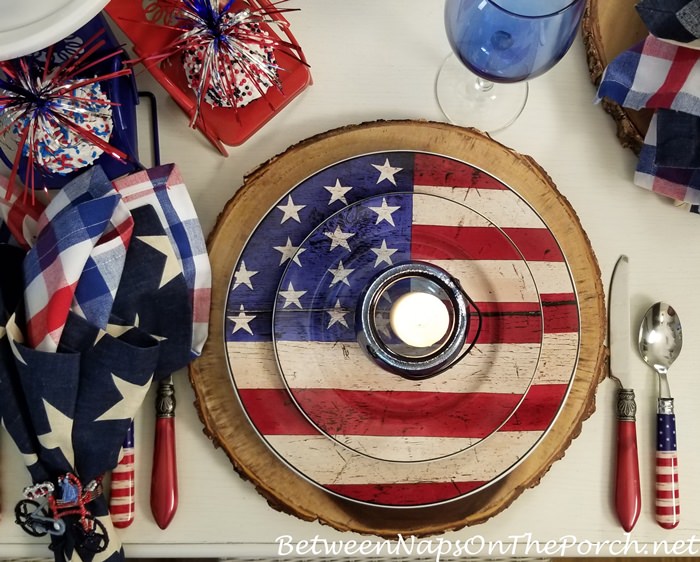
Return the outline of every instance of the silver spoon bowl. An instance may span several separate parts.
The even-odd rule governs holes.
[[[668,370],[680,353],[683,341],[681,322],[673,307],[665,303],[659,302],[650,307],[643,319],[639,334],[639,351],[643,360],[658,373],[659,381],[659,397],[671,398],[667,375]]]

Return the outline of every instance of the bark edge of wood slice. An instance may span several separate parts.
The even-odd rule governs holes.
[[[582,34],[590,76],[594,85],[598,86],[606,67],[616,56],[645,38],[649,32],[634,7],[638,0],[588,0],[582,21]],[[601,105],[617,124],[617,136],[622,146],[631,148],[637,155],[642,148],[644,139],[652,114],[649,110],[637,111],[625,108],[608,99],[602,99]]]

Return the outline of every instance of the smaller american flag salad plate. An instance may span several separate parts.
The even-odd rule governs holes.
[[[366,505],[396,508],[425,507],[464,498],[500,480],[532,452],[554,422],[569,392],[576,370],[581,335],[579,306],[573,277],[559,244],[542,219],[516,191],[488,173],[463,161],[432,153],[396,150],[358,155],[330,165],[297,184],[273,205],[251,234],[233,270],[227,293],[224,326],[227,360],[233,387],[247,418],[263,442],[293,471],[331,494]],[[364,312],[367,301],[377,321],[372,334],[386,342],[388,355],[404,353],[410,338],[395,344],[401,327],[392,323],[399,304],[420,282],[440,286],[437,298],[418,303],[412,314],[419,319],[428,306],[446,307],[445,321],[434,341],[409,345],[408,361],[432,361],[453,332],[463,339],[448,363],[414,377],[385,366],[358,334],[367,333]],[[456,287],[456,302],[463,294],[467,320],[460,333],[449,287]],[[378,285],[387,291],[373,299],[367,290]],[[383,318],[382,298],[391,304]]]
[[[354,451],[384,461],[417,462],[434,460],[467,450],[495,432],[511,417],[528,391],[538,365],[543,332],[541,308],[533,275],[522,255],[505,233],[475,211],[450,199],[426,193],[398,192],[367,198],[347,206],[319,225],[299,247],[281,279],[273,314],[273,339],[281,376],[296,405],[319,431]],[[380,273],[405,263],[429,263],[449,273],[478,305],[467,313],[472,317],[460,348],[476,343],[466,356],[441,373],[418,379],[388,371],[366,354],[356,333],[364,328],[357,313],[365,290]],[[400,349],[401,340],[391,327],[392,304],[402,302],[388,291],[380,299],[387,300],[386,313],[377,319],[378,338],[389,339],[390,349],[409,357],[411,350]],[[496,277],[479,258],[486,242],[493,253],[508,257],[518,277]],[[471,228],[482,235],[461,241],[435,225],[442,217]],[[495,344],[517,338],[521,341],[517,355],[501,353]],[[424,307],[419,302],[411,313],[420,314]]]

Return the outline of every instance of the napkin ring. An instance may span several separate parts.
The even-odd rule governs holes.
[[[63,518],[70,516],[79,516],[78,522],[73,526],[79,537],[76,543],[78,548],[94,553],[102,552],[108,547],[109,539],[106,529],[103,524],[89,512],[87,505],[104,493],[100,477],[83,486],[76,474],[68,473],[58,477],[56,486],[52,481],[40,482],[27,487],[23,491],[24,499],[19,501],[15,507],[15,522],[29,535],[39,537],[49,534],[62,537],[66,532],[66,523]]]

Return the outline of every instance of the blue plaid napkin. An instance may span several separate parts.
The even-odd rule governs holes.
[[[650,34],[646,39],[620,55],[610,63],[605,72],[598,90],[598,99],[607,97],[626,107],[637,110],[645,108],[655,110],[640,153],[638,165],[634,177],[635,184],[678,201],[687,203],[691,211],[696,211],[696,206],[700,201],[700,83],[700,51],[672,44],[661,40]]]
[[[653,116],[639,157],[639,161],[634,176],[634,183],[651,191],[691,205],[700,205],[700,168],[686,168],[661,166],[656,163],[657,115]]]
[[[101,319],[106,324],[117,287],[121,278],[121,268],[133,227],[133,218],[100,167],[94,167],[70,183],[56,195],[39,219],[36,243],[27,255],[24,263],[25,287],[25,303],[27,314],[27,333],[29,344],[42,351],[53,351],[57,349],[69,310],[73,307],[84,316]]]
[[[645,40],[619,55],[607,66],[598,89],[598,100],[604,97],[611,99],[625,107],[637,110],[644,108],[664,108],[700,116],[700,51],[677,46],[660,40],[650,34]]]

